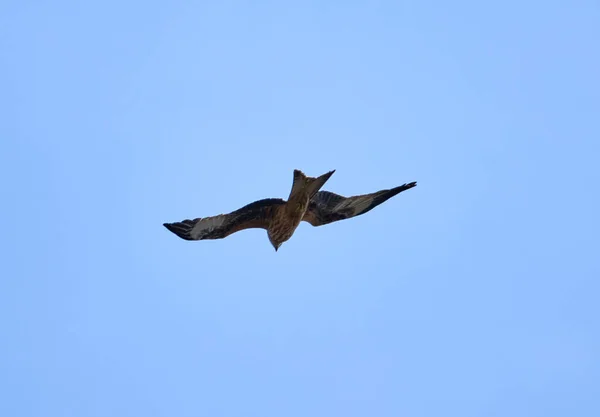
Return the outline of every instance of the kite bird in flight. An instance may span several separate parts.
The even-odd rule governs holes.
[[[318,177],[309,177],[299,170],[294,170],[292,189],[287,200],[272,198],[256,201],[228,214],[222,214],[215,216],[164,224],[167,229],[183,239],[190,240],[220,239],[242,230],[252,228],[266,229],[270,242],[276,250],[291,237],[302,220],[314,226],[320,226],[366,213],[395,195],[416,186],[416,181],[387,190],[383,190],[369,194],[347,197],[326,191],[319,191],[335,171],[331,171]]]

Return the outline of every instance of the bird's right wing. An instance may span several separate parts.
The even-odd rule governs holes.
[[[365,213],[401,192],[407,190],[416,186],[416,181],[387,190],[383,190],[369,194],[347,197],[342,196],[328,191],[318,191],[310,201],[309,206],[302,220],[307,222],[314,226],[321,226],[333,222],[357,216]]]
[[[222,239],[238,231],[251,228],[267,228],[270,219],[276,207],[286,203],[281,199],[263,199],[247,205],[233,212],[210,217],[198,218],[192,220],[188,219],[179,222],[163,224],[166,228],[181,238],[188,240]]]

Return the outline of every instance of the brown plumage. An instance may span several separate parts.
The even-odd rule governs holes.
[[[290,239],[300,222],[304,220],[314,226],[319,226],[364,214],[385,201],[401,192],[416,186],[416,181],[401,186],[364,195],[345,197],[326,191],[318,191],[336,170],[334,170],[318,177],[308,177],[299,170],[294,170],[294,178],[292,188],[287,201],[280,199],[265,199],[254,202],[228,214],[223,214],[215,216],[164,224],[167,229],[186,240],[220,239],[242,230],[252,228],[262,228],[267,230],[268,237],[276,252],[282,243]]]

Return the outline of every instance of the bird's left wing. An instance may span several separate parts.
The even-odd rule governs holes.
[[[247,205],[233,212],[210,217],[198,218],[192,220],[188,219],[179,222],[163,224],[166,228],[181,238],[187,240],[221,239],[226,237],[238,231],[251,228],[267,228],[270,219],[276,207],[286,203],[281,199],[263,199]]]
[[[310,201],[309,206],[302,220],[307,222],[314,226],[321,226],[333,222],[357,216],[365,213],[401,192],[407,190],[416,186],[416,181],[387,190],[383,190],[369,194],[347,197],[342,196],[328,191],[318,191]]]

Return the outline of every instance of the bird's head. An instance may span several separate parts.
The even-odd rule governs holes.
[[[271,242],[271,243],[275,250],[277,252],[279,248],[282,244],[282,243]]]
[[[270,234],[268,234],[269,240],[272,245],[274,248],[276,252],[282,244],[284,242],[280,242],[274,239],[273,238]]]

